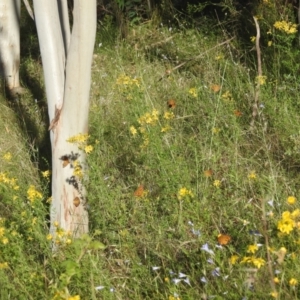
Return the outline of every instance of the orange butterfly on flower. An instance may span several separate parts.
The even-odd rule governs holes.
[[[218,243],[223,246],[223,245],[227,245],[231,240],[231,237],[229,235],[223,234],[219,234],[218,237]]]

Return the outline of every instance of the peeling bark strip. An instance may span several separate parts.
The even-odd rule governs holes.
[[[61,113],[61,109],[57,109],[56,105],[55,107],[55,115],[51,122],[49,127],[48,129],[49,131],[54,129],[56,126],[59,120],[60,115]]]

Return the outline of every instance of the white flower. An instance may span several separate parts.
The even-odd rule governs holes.
[[[182,279],[181,279],[176,278],[172,279],[172,282],[176,285],[182,281]]]
[[[214,254],[213,250],[210,249],[207,243],[205,244],[201,247],[201,251],[202,250],[212,255],[214,255]]]

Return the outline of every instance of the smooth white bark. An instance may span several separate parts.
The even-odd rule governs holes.
[[[65,79],[65,51],[60,22],[57,2],[52,0],[33,0],[34,7],[35,19],[38,35],[39,42],[43,65],[45,85],[46,87],[46,93],[48,104],[48,109],[49,119],[52,120],[55,115],[55,107],[60,110],[63,104],[63,99]],[[51,141],[53,140],[53,136],[51,133]]]
[[[58,8],[57,1],[41,0],[34,0],[34,7],[44,70],[50,121],[52,153],[52,185],[51,220],[50,232],[54,234],[56,229],[53,222],[58,222],[60,227],[67,231],[71,231],[76,236],[88,232],[88,214],[85,208],[85,192],[80,178],[74,175],[74,164],[79,163],[84,170],[85,164],[85,154],[76,144],[67,143],[68,138],[82,134],[87,134],[88,126],[89,97],[91,73],[91,68],[96,30],[96,0],[74,0],[74,13],[72,33],[68,39],[66,20],[68,15],[64,13],[62,7]],[[67,157],[70,163],[65,163]],[[62,0],[62,5],[67,3]]]
[[[20,87],[19,78],[20,52],[20,28],[19,24],[20,18],[20,0],[0,0],[0,54],[1,74],[4,78],[7,86],[9,90]]]

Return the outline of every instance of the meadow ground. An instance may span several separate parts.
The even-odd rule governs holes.
[[[49,244],[48,225],[49,171],[51,162],[45,158],[49,144],[47,140],[47,121],[40,62],[28,55],[22,66],[26,94],[15,104],[1,99],[1,175],[0,263],[1,299],[197,299],[298,299],[300,225],[299,192],[300,133],[299,126],[299,84],[297,80],[297,70],[292,68],[294,57],[272,49],[262,50],[264,77],[257,73],[255,52],[240,53],[237,37],[226,43],[231,38],[225,34],[185,27],[155,26],[149,22],[130,28],[126,41],[119,41],[110,23],[106,21],[97,37],[94,57],[89,132],[89,144],[94,148],[88,157],[88,195],[90,219],[90,235],[74,240],[61,231],[61,249],[52,254]],[[257,104],[257,115],[253,117],[253,104]],[[5,111],[9,111],[11,117],[7,118]]]

